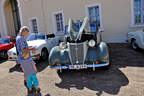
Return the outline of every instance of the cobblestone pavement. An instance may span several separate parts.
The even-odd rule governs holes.
[[[37,62],[37,66],[39,73],[37,74],[39,81],[41,89],[41,93],[33,95],[34,96],[114,96],[112,95],[121,96],[144,96],[144,54],[143,50],[137,52],[137,51],[132,50],[128,44],[109,44],[109,48],[111,61],[111,66],[109,70],[105,70],[101,68],[96,69],[94,73],[91,69],[85,70],[81,70],[65,71],[61,74],[59,74],[53,69],[49,68],[48,63],[48,61],[42,62]],[[15,66],[16,64],[15,62],[11,61],[4,61],[0,60],[0,96],[26,96],[27,94],[27,90],[25,86],[23,84],[23,73],[22,73],[20,68]]]

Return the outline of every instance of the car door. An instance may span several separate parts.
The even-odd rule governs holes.
[[[137,31],[134,33],[133,34],[136,40],[136,42],[139,48],[140,48],[144,49],[144,31],[140,30],[141,31]]]
[[[49,53],[50,51],[54,45],[55,44],[55,40],[51,39],[53,38],[49,38],[45,41],[47,42],[47,46]]]

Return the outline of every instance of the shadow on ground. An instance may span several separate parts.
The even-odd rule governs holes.
[[[52,96],[49,94],[45,94],[47,95],[43,95],[46,96]]]
[[[26,95],[28,96],[42,96],[42,94],[40,93],[33,93],[31,94]]]
[[[7,61],[7,59],[4,59],[0,58],[0,64],[1,64]]]
[[[70,90],[70,88],[75,88],[81,90],[82,90],[85,88],[87,88],[91,90],[97,91],[99,92],[95,94],[98,96],[100,96],[105,92],[109,94],[116,95],[119,93],[121,87],[129,84],[129,81],[125,74],[121,71],[120,70],[119,68],[124,68],[129,66],[132,67],[144,67],[144,62],[143,57],[144,59],[144,53],[132,50],[128,44],[109,44],[109,49],[111,62],[111,66],[109,70],[105,70],[101,68],[97,68],[95,72],[92,71],[92,69],[82,70],[71,70],[73,71],[65,70],[62,74],[58,73],[59,77],[61,78],[61,82],[55,84],[57,87]]]
[[[36,62],[36,66],[38,71],[39,72],[43,71],[46,67],[47,69],[47,67],[49,64],[48,65],[48,60],[44,61],[36,60],[38,61],[34,61]],[[20,66],[21,65],[16,64],[16,65],[9,69],[9,71],[10,73],[15,71],[22,72],[22,70]]]

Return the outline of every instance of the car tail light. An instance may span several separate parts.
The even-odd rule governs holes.
[[[8,57],[8,59],[12,59],[12,57]]]
[[[36,57],[41,55],[39,54],[34,55],[32,56],[36,56]]]
[[[56,66],[61,66],[61,64],[56,64]]]
[[[96,61],[96,64],[98,64],[98,61]]]

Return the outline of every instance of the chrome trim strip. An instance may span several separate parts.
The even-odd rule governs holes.
[[[68,43],[68,50],[70,51],[68,51],[71,64],[73,65],[72,59],[71,56],[70,45],[71,44],[73,43]]]
[[[87,46],[88,41],[87,41],[83,43],[84,54],[83,61],[83,65],[85,62],[88,50],[88,44]]]
[[[108,66],[110,64],[108,63],[104,63],[102,64],[88,64],[89,69],[90,68],[93,67],[97,67]],[[51,68],[55,69],[69,69],[69,67],[67,66],[56,66]]]

